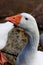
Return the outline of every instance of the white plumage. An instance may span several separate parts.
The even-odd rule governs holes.
[[[0,50],[4,48],[6,44],[8,36],[8,32],[13,28],[13,24],[11,22],[8,22],[0,24]]]

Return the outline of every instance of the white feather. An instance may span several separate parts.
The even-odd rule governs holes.
[[[7,22],[5,23],[0,23],[0,50],[4,48],[6,45],[7,40],[8,36],[8,32],[14,27],[13,24],[14,23]]]

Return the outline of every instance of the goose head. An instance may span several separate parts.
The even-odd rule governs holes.
[[[35,18],[31,15],[26,13],[21,13],[19,14],[14,16],[8,17],[7,16],[6,20],[11,22],[17,26],[21,27],[22,28],[27,32],[29,31],[29,32],[33,33],[37,31],[38,33],[37,29],[38,31],[38,29]]]

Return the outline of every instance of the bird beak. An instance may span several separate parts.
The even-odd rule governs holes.
[[[22,17],[19,13],[18,15],[7,17],[6,16],[5,20],[11,22],[16,25],[18,25],[19,24]]]

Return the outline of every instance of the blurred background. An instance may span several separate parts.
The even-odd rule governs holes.
[[[39,29],[41,37],[40,42],[38,49],[39,50],[43,51],[43,0],[0,0],[0,23],[4,23],[5,21],[4,22],[5,17],[6,17],[18,14],[19,13],[26,12],[32,14],[36,19]],[[6,47],[2,50],[3,54],[5,54],[9,61],[10,65],[15,65],[16,61],[16,59],[21,50],[25,45],[28,39],[27,40],[27,35],[23,30],[19,28],[16,28],[11,31],[9,33],[8,39]],[[6,65],[8,65],[8,63],[3,64]]]

